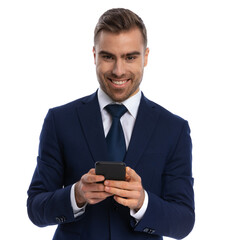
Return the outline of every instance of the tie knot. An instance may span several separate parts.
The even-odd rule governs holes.
[[[105,108],[111,115],[113,117],[119,118],[119,119],[127,112],[127,108],[123,105],[115,104],[109,104],[111,105],[107,105]]]

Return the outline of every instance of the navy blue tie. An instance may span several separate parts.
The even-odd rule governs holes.
[[[108,151],[109,161],[123,161],[126,153],[126,145],[123,131],[120,119],[127,111],[127,108],[123,105],[115,104],[111,104],[113,105],[108,105],[104,108],[111,114],[112,118],[112,124],[110,129],[107,135],[106,140],[108,148]]]

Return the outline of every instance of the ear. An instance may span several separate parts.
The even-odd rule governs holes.
[[[94,57],[94,64],[96,64],[96,54],[95,47],[93,45],[93,50],[92,50]]]
[[[149,52],[150,51],[149,48],[146,48],[144,58],[144,67],[146,67],[148,62],[148,58]]]

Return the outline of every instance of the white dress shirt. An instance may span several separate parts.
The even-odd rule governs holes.
[[[138,92],[138,93],[124,101],[120,104],[122,104],[129,110],[121,117],[120,122],[121,122],[125,138],[126,145],[126,149],[128,149],[133,129],[136,119],[141,98],[141,91]],[[112,122],[112,118],[105,108],[107,105],[115,103],[101,88],[99,88],[98,93],[98,99],[100,107],[100,110],[102,118],[105,137],[107,136],[108,132],[110,129]],[[130,210],[130,213],[132,217],[134,217],[137,222],[142,218],[147,208],[148,204],[148,195],[146,191],[145,192],[145,197],[143,205],[139,211],[135,212],[134,210]],[[74,214],[75,218],[76,217],[84,213],[85,211],[86,203],[82,208],[78,208],[75,198],[74,194],[74,190],[75,184],[72,186],[71,193],[71,202]]]

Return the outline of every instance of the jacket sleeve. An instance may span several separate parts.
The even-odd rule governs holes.
[[[149,198],[149,202],[148,207],[143,217],[134,228],[135,231],[140,231],[161,236],[165,236],[177,239],[181,239],[187,236],[191,231],[194,225],[195,218],[194,207],[193,179],[192,176],[192,145],[190,135],[190,130],[187,122],[185,120],[174,148],[168,157],[162,177],[163,186],[162,195],[158,197],[155,193],[148,192]]]
[[[28,192],[27,208],[29,217],[34,224],[41,227],[66,222],[70,222],[75,220],[74,218],[70,200],[70,191],[72,185],[64,186],[64,160],[61,153],[61,149],[55,129],[53,112],[50,109],[45,119],[40,137],[39,152],[37,160],[37,165]]]

